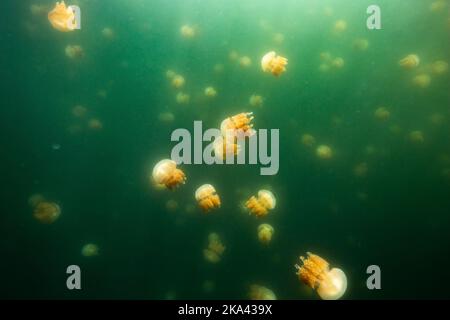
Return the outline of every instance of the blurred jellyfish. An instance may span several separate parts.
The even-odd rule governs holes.
[[[259,285],[254,284],[250,286],[249,296],[250,300],[277,300],[276,296],[273,291],[266,287]]]
[[[344,67],[345,63],[344,59],[341,57],[337,57],[335,58],[331,61],[331,65],[333,68],[340,69]]]
[[[317,157],[324,160],[328,160],[332,158],[333,156],[333,152],[331,148],[329,146],[325,145],[319,145],[316,149],[316,153]]]
[[[34,194],[30,196],[28,200],[28,204],[33,208],[37,206],[37,205],[45,200],[44,196],[41,194]]]
[[[423,132],[419,130],[414,130],[409,133],[409,137],[410,141],[414,143],[419,144],[423,143],[425,140]]]
[[[263,56],[261,60],[261,67],[264,72],[269,72],[273,74],[274,76],[278,76],[284,72],[286,71],[286,66],[288,62],[287,58],[281,56],[277,56],[275,52],[274,51],[270,51]]]
[[[432,2],[430,5],[430,11],[435,12],[440,12],[444,11],[447,5],[448,4],[444,1],[446,0],[439,0]]]
[[[208,237],[208,245],[207,249],[203,249],[204,259],[211,263],[218,263],[221,259],[221,257],[226,248],[223,244],[218,234],[216,233],[210,233]]]
[[[158,119],[160,122],[167,123],[172,123],[174,121],[175,117],[173,113],[169,112],[163,112],[158,115]]]
[[[435,126],[439,126],[443,124],[446,120],[445,116],[440,113],[433,113],[429,118],[430,123]]]
[[[420,63],[420,59],[418,55],[414,54],[410,54],[400,60],[399,63],[400,66],[405,69],[409,69],[416,68]]]
[[[182,36],[182,37],[187,38],[194,38],[197,34],[196,28],[192,26],[188,25],[184,25],[180,28],[180,32]]]
[[[169,212],[175,212],[178,208],[178,202],[176,200],[172,199],[171,199],[166,202],[166,210]]]
[[[85,257],[90,257],[97,256],[99,253],[99,249],[97,245],[92,243],[88,243],[83,246],[81,250],[81,254]]]
[[[205,88],[204,92],[205,96],[210,97],[208,98],[213,98],[217,95],[217,91],[211,86],[209,86]]]
[[[328,6],[326,6],[323,11],[324,15],[328,17],[331,17],[333,14],[334,13],[333,8],[332,8]]]
[[[285,38],[284,34],[280,33],[275,33],[273,37],[273,41],[277,44],[280,45],[284,42]]]
[[[276,199],[272,192],[267,190],[259,190],[257,196],[258,197],[253,196],[245,203],[245,207],[248,209],[249,213],[254,215],[257,217],[262,217],[268,215],[269,211],[274,209],[276,205]]]
[[[263,97],[259,95],[254,94],[250,96],[249,101],[250,105],[253,107],[260,107],[262,106],[264,101]]]
[[[428,74],[424,73],[423,73],[416,76],[412,79],[412,83],[416,86],[420,88],[426,88],[430,85],[431,81],[431,78]]]
[[[173,87],[177,89],[178,89],[184,86],[185,82],[185,80],[183,76],[177,74],[175,75],[174,75],[171,82]]]
[[[208,212],[212,210],[220,207],[221,203],[220,198],[215,189],[211,184],[204,184],[197,189],[195,193],[195,199],[197,200],[198,204],[200,207],[204,212]]]
[[[356,177],[358,177],[362,178],[366,176],[368,171],[368,165],[366,162],[362,162],[360,163],[359,163],[354,167],[353,172]]]
[[[379,120],[384,121],[388,120],[390,117],[390,111],[385,107],[380,107],[376,109],[374,113],[375,118]]]
[[[432,67],[432,72],[437,75],[439,75],[447,73],[448,69],[448,64],[447,62],[442,60],[438,60],[438,61],[433,62]]]
[[[61,209],[60,209],[59,205],[53,202],[44,201],[40,201],[34,208],[33,215],[35,219],[42,223],[46,224],[50,224],[56,221],[59,217],[61,213]]]
[[[166,71],[166,74],[165,74],[168,79],[173,79],[176,75],[176,74],[172,69],[171,71],[170,69]]]
[[[175,161],[168,159],[163,159],[157,163],[153,169],[152,173],[152,177],[155,183],[159,185],[164,185],[168,189],[172,190],[181,184],[184,184],[186,180],[186,176],[181,170],[177,168]]]
[[[258,238],[261,243],[266,245],[270,243],[271,242],[274,231],[274,228],[269,224],[262,224],[257,227]]]
[[[239,55],[237,51],[233,50],[229,52],[229,58],[231,61],[235,61],[239,59]]]
[[[102,29],[101,33],[103,37],[109,40],[110,40],[114,39],[115,35],[114,31],[110,27],[106,27]]]
[[[106,90],[102,89],[101,89],[97,91],[97,96],[100,98],[105,99],[107,97],[108,93]]]
[[[369,46],[369,42],[367,39],[363,38],[359,38],[355,40],[354,40],[353,44],[353,48],[356,50],[361,51],[365,51],[367,50]]]
[[[214,150],[214,154],[217,159],[224,160],[228,158],[231,158],[238,154],[239,154],[240,150],[239,145],[236,143],[234,138],[227,137],[220,136],[214,140],[213,145]]]
[[[188,104],[190,101],[190,95],[186,94],[182,92],[178,92],[176,96],[176,102],[179,104]]]
[[[239,58],[239,62],[240,66],[246,68],[250,66],[252,62],[250,58],[247,56],[243,56]]]
[[[301,140],[302,144],[308,147],[309,147],[313,146],[316,142],[316,141],[315,137],[310,134],[306,133],[301,136]]]
[[[216,64],[215,64],[213,68],[213,71],[218,74],[223,72],[224,70],[224,65],[220,63]]]
[[[339,20],[337,20],[333,26],[333,32],[336,34],[340,34],[347,30],[347,22],[345,20],[341,19]]]
[[[308,286],[317,292],[321,299],[326,300],[336,300],[342,297],[347,288],[347,279],[345,274],[341,269],[333,268],[330,271],[329,263],[325,260],[317,255],[307,252],[307,257],[300,256],[301,264],[299,265],[295,265],[299,279]]]
[[[327,52],[321,52],[319,55],[320,59],[324,62],[331,62],[332,58],[332,57],[331,53],[326,51]]]
[[[79,105],[77,105],[72,108],[72,113],[75,117],[80,118],[84,117],[85,116],[87,112],[87,108],[83,106]]]
[[[77,23],[75,15],[71,7],[66,7],[64,1],[56,2],[55,7],[48,14],[48,18],[53,28],[59,31],[66,32],[74,31],[77,27]]]
[[[88,121],[88,128],[94,131],[98,131],[103,129],[103,124],[99,119],[93,118]]]
[[[84,55],[84,51],[82,47],[78,45],[67,45],[65,49],[65,54],[68,58],[73,59],[78,59],[83,57]]]
[[[220,128],[221,132],[224,137],[229,137],[230,133],[238,135],[242,134],[245,136],[251,136],[256,133],[253,128],[253,124],[251,122],[254,118],[252,112],[245,112],[229,117],[222,121]]]

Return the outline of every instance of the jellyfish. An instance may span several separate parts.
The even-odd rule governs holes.
[[[447,62],[442,60],[438,60],[438,61],[433,62],[432,67],[432,72],[437,75],[445,74],[448,70],[448,64]]]
[[[245,207],[249,210],[249,213],[254,215],[257,217],[262,217],[268,215],[269,211],[274,209],[276,205],[276,199],[272,192],[267,190],[259,190],[257,196],[258,197],[253,196],[245,203]]]
[[[33,215],[35,219],[36,219],[40,222],[46,224],[50,224],[56,221],[59,217],[61,213],[61,209],[60,209],[59,205],[53,202],[44,201],[40,201],[34,208]]]
[[[277,300],[276,296],[273,291],[266,287],[259,285],[254,284],[250,286],[249,296],[250,300]]]
[[[366,162],[362,162],[360,163],[359,163],[354,167],[353,172],[356,177],[358,177],[362,178],[366,176],[368,171],[368,165]]]
[[[259,95],[254,94],[250,96],[249,101],[250,105],[253,107],[261,107],[263,105],[264,99],[263,97]]]
[[[220,128],[221,132],[224,137],[229,137],[229,134],[232,133],[238,135],[242,134],[247,137],[251,136],[256,133],[253,128],[253,124],[250,123],[254,118],[252,112],[244,112],[233,116],[229,117],[222,121]]]
[[[164,185],[167,189],[171,190],[175,188],[181,184],[184,184],[186,180],[186,176],[181,170],[177,168],[175,161],[168,159],[163,159],[157,163],[153,169],[152,174],[153,179],[156,184]]]
[[[179,104],[188,104],[190,101],[190,95],[186,94],[182,92],[178,92],[176,96],[176,102]]]
[[[234,50],[231,50],[229,53],[229,58],[231,61],[235,61],[238,60],[239,56],[238,52]]]
[[[347,27],[347,22],[345,20],[341,19],[336,21],[333,27],[333,30],[335,34],[339,34],[345,31],[346,31]]]
[[[110,40],[114,39],[115,35],[114,31],[110,27],[106,27],[102,29],[101,33],[103,37],[109,40]]]
[[[76,106],[72,108],[72,113],[75,117],[80,118],[84,117],[85,116],[87,112],[87,108],[83,106],[79,105],[76,105]]]
[[[165,74],[168,79],[173,79],[176,75],[176,74],[172,69],[171,71],[170,69],[166,71],[166,74]]]
[[[97,91],[97,95],[99,98],[106,99],[106,98],[108,94],[108,92],[104,89],[100,89]]]
[[[103,124],[99,119],[93,118],[88,121],[88,128],[94,131],[98,131],[102,129],[103,129]]]
[[[440,113],[434,113],[430,115],[429,120],[431,124],[435,126],[439,126],[443,124],[444,123],[446,119],[445,116]]]
[[[337,69],[341,69],[344,66],[345,62],[343,58],[341,57],[338,57],[334,58],[331,62],[331,66]]]
[[[336,300],[342,297],[347,288],[347,279],[345,274],[340,268],[333,268],[330,270],[328,262],[319,256],[311,253],[307,251],[307,257],[300,256],[301,264],[299,265],[295,265],[299,279],[308,286],[317,292],[321,299],[326,300]]]
[[[374,113],[375,118],[379,120],[384,121],[388,120],[390,116],[390,112],[387,108],[383,107],[380,107],[376,109]]]
[[[441,12],[445,9],[447,5],[445,1],[446,0],[439,0],[432,2],[430,5],[430,11],[435,12]]]
[[[306,133],[301,136],[301,140],[302,144],[308,147],[312,147],[316,142],[316,141],[315,137],[310,134]]]
[[[284,42],[285,38],[284,34],[280,33],[275,33],[273,37],[273,41],[277,44],[280,45]]]
[[[48,14],[48,18],[53,28],[59,31],[63,32],[67,32],[74,31],[77,27],[77,23],[74,12],[70,6],[66,8],[65,1],[57,2],[55,6]]]
[[[414,54],[410,54],[400,60],[399,63],[400,66],[405,69],[412,69],[417,67],[420,63],[420,59],[418,55]]]
[[[326,51],[327,52],[321,52],[319,55],[320,59],[325,62],[331,62],[332,58],[332,57],[331,53]]]
[[[212,98],[216,96],[217,95],[217,91],[211,86],[209,86],[205,88],[204,92],[205,96],[210,97],[208,98]]]
[[[216,263],[220,261],[222,255],[226,248],[223,244],[218,234],[213,232],[208,235],[208,248],[203,250],[204,257],[208,262],[212,263]]]
[[[65,49],[65,54],[68,58],[72,59],[76,59],[81,58],[84,56],[84,51],[82,47],[78,45],[67,45]]]
[[[409,137],[410,141],[414,143],[419,144],[423,143],[425,140],[423,132],[419,130],[414,130],[409,133]]]
[[[178,89],[184,86],[185,82],[185,80],[183,76],[176,74],[172,79],[172,86],[177,89]]]
[[[424,73],[422,73],[416,76],[412,79],[412,83],[416,86],[423,89],[428,87],[429,86],[431,82],[431,78],[428,74]]]
[[[215,64],[213,68],[213,71],[218,74],[223,72],[224,70],[224,65],[220,63],[216,64]]]
[[[195,199],[197,200],[198,204],[200,207],[204,212],[208,212],[213,209],[219,208],[221,204],[220,198],[215,189],[211,184],[204,184],[197,189],[195,193]]]
[[[317,157],[324,160],[328,160],[332,158],[333,156],[333,152],[331,148],[329,146],[325,145],[319,145],[316,149],[316,153]]]
[[[247,56],[242,56],[239,60],[239,62],[240,66],[246,68],[250,66],[252,62],[250,58]]]
[[[189,25],[183,25],[180,29],[180,31],[181,35],[185,38],[193,38],[195,37],[197,33],[195,28]]]
[[[37,205],[45,200],[44,196],[41,194],[34,194],[30,196],[28,200],[28,204],[33,208],[37,206]]]
[[[269,51],[271,52],[266,53],[261,60],[261,67],[264,72],[269,72],[273,74],[274,76],[278,76],[282,73],[286,71],[286,66],[288,62],[288,59],[284,57],[275,55],[277,53],[273,51]]]
[[[367,50],[369,46],[369,42],[367,39],[363,38],[359,38],[355,40],[354,40],[353,44],[353,48],[356,50],[361,51],[365,51]]]
[[[97,245],[92,243],[88,243],[83,246],[81,250],[81,254],[85,257],[90,257],[97,256],[99,253],[99,249]]]
[[[266,245],[270,243],[271,242],[274,231],[274,228],[269,224],[262,224],[258,226],[257,230],[258,234],[258,238],[261,243]]]
[[[174,121],[175,117],[173,113],[169,112],[163,112],[158,115],[158,120],[161,122],[166,123],[170,123]]]
[[[216,138],[213,143],[214,154],[217,159],[219,159],[223,160],[230,157],[234,157],[234,156],[239,154],[240,150],[240,146],[236,143],[234,138],[229,136],[225,137],[221,136],[217,138]]]

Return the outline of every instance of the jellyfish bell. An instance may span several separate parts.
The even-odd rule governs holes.
[[[385,107],[380,107],[376,109],[374,113],[375,118],[379,120],[384,121],[388,120],[390,116],[390,111]]]
[[[93,118],[88,121],[88,128],[94,131],[98,131],[102,129],[103,129],[103,124],[99,119]]]
[[[217,94],[217,92],[214,87],[210,86],[209,86],[204,89],[204,95],[210,98],[214,98]]]
[[[301,141],[304,146],[311,147],[316,143],[316,141],[315,137],[310,134],[306,133],[301,136]]]
[[[176,96],[176,102],[179,104],[188,104],[190,101],[190,95],[183,92],[178,92]]]
[[[172,123],[175,119],[175,117],[173,113],[171,112],[163,112],[158,115],[158,120],[163,123]]]
[[[399,63],[400,67],[404,68],[405,69],[412,69],[418,67],[420,63],[420,59],[418,55],[416,54],[409,54],[400,60]]]
[[[85,257],[90,257],[97,256],[99,253],[99,248],[96,244],[90,243],[88,243],[83,246],[81,250],[81,254]]]
[[[324,160],[328,160],[332,158],[333,156],[333,152],[331,148],[329,146],[325,145],[319,145],[316,149],[316,153],[317,157]]]
[[[354,39],[353,45],[353,49],[360,51],[365,51],[367,50],[369,46],[369,42],[367,39],[363,38],[359,38],[355,40]]]
[[[234,139],[227,137],[220,136],[214,140],[213,145],[214,155],[217,159],[222,160],[224,160],[230,157],[232,158],[236,155],[238,155],[241,149],[239,145],[235,143]]]
[[[277,77],[286,71],[286,66],[288,63],[288,59],[284,57],[276,55],[276,51],[270,51],[263,56],[261,60],[261,67],[263,71],[264,72],[268,73],[269,72],[273,74],[273,75]]]
[[[345,63],[344,59],[341,57],[338,57],[334,58],[331,62],[331,66],[337,69],[340,69],[344,67]]]
[[[108,27],[106,27],[102,29],[101,33],[103,37],[109,40],[111,40],[115,38],[115,34],[112,28]]]
[[[425,141],[424,133],[422,131],[418,130],[414,130],[409,133],[409,140],[414,143],[419,144],[424,143]]]
[[[257,227],[258,238],[261,243],[266,245],[270,243],[271,242],[274,231],[274,228],[269,224],[262,224]]]
[[[215,189],[211,184],[204,184],[197,189],[195,193],[195,199],[197,200],[198,204],[200,207],[204,212],[208,212],[213,209],[219,208],[221,204],[220,198]]]
[[[188,39],[194,38],[197,34],[196,28],[192,26],[185,24],[187,25],[183,25],[180,29],[181,36]]]
[[[328,262],[319,256],[308,252],[306,258],[302,256],[300,257],[301,265],[295,265],[299,279],[308,286],[316,291],[321,299],[326,300],[336,300],[341,298],[347,289],[347,279],[345,274],[340,268],[333,268],[330,270]]]
[[[77,23],[76,19],[75,14],[71,7],[67,7],[64,1],[56,2],[55,6],[48,14],[48,19],[54,29],[63,32],[69,32],[73,31],[77,29]]]
[[[61,213],[61,210],[58,204],[54,203],[55,202],[42,201],[37,204],[34,208],[33,215],[35,219],[44,224],[50,224],[56,221],[59,217]]]
[[[216,64],[215,64],[213,68],[213,71],[218,74],[222,73],[224,70],[224,65],[220,63]]]
[[[252,62],[250,58],[247,56],[241,56],[243,57],[239,58],[239,62],[240,66],[245,68],[250,67]]]
[[[176,74],[172,79],[172,86],[177,89],[178,89],[184,86],[185,82],[185,80],[183,76]]]
[[[204,259],[209,262],[215,264],[219,262],[220,262],[221,258],[217,253],[209,249],[204,249],[203,251]]]
[[[342,19],[338,19],[333,26],[333,31],[335,34],[339,34],[345,32],[347,28],[347,21]]]
[[[360,177],[361,178],[366,176],[368,171],[368,165],[366,162],[362,162],[360,163],[359,163],[354,167],[353,172],[356,177]]]
[[[257,217],[261,217],[266,216],[269,212],[275,208],[276,204],[276,199],[272,192],[268,190],[259,190],[257,196],[253,196],[248,200],[246,201],[245,206],[249,213],[254,215]]]
[[[448,64],[447,62],[442,60],[434,61],[431,67],[433,73],[437,75],[441,75],[447,73],[448,69]]]
[[[277,44],[280,45],[284,42],[285,38],[284,34],[280,33],[275,33],[273,37],[273,41]]]
[[[45,201],[45,197],[41,194],[36,193],[36,194],[31,195],[28,200],[28,204],[33,208],[35,207],[40,203],[44,201]]]
[[[72,112],[73,116],[78,117],[76,118],[81,118],[85,116],[87,112],[87,108],[81,105],[77,105],[72,108]]]
[[[173,79],[176,75],[176,73],[172,70],[168,69],[170,70],[167,70],[165,74],[168,79]]]
[[[67,45],[65,48],[65,54],[68,58],[73,59],[78,59],[83,57],[84,55],[84,51],[82,47],[78,45]]]
[[[272,290],[266,287],[259,285],[254,284],[250,286],[249,296],[250,300],[277,300],[276,296]]]
[[[249,104],[253,107],[261,107],[263,105],[264,99],[263,97],[259,95],[254,94],[250,96],[249,100]]]
[[[252,112],[244,112],[239,114],[229,117],[222,121],[220,128],[221,132],[224,137],[228,137],[232,133],[241,136],[249,137],[255,134],[255,130],[253,129],[253,125],[251,122],[254,118]]]
[[[424,73],[423,73],[416,76],[412,79],[412,83],[416,86],[423,89],[429,87],[429,86],[431,82],[431,78],[428,74]]]
[[[153,169],[152,173],[152,177],[156,184],[164,185],[168,189],[173,189],[180,185],[185,183],[186,179],[185,174],[181,170],[177,168],[175,161],[168,159],[163,159],[156,164]]]

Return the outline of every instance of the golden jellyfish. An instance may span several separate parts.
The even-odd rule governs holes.
[[[226,248],[223,244],[218,234],[216,233],[210,233],[208,237],[208,248],[203,250],[204,259],[211,263],[218,263],[221,259],[221,257]]]
[[[75,117],[80,118],[84,117],[85,116],[87,112],[87,108],[83,106],[79,105],[76,105],[76,106],[72,108],[72,113]]]
[[[42,223],[46,224],[50,224],[56,221],[59,217],[61,213],[61,209],[60,209],[59,205],[53,202],[44,201],[40,201],[34,208],[33,215],[35,219]]]
[[[109,40],[110,40],[114,39],[115,35],[114,31],[110,27],[106,27],[102,29],[101,33],[103,37]]]
[[[374,113],[375,118],[379,120],[384,121],[388,120],[390,116],[390,112],[387,108],[383,107],[380,107],[376,109]]]
[[[98,131],[102,129],[103,129],[103,124],[99,119],[93,118],[88,121],[88,128],[94,131]]]
[[[279,55],[277,56],[275,51],[270,51],[263,56],[261,60],[261,67],[264,72],[269,72],[273,74],[274,76],[278,76],[282,73],[286,71],[286,66],[288,63],[288,59]]]
[[[332,60],[332,56],[330,52],[321,52],[319,55],[320,59],[325,62],[330,62]]]
[[[258,238],[261,243],[266,245],[270,243],[271,242],[274,231],[274,229],[271,225],[267,224],[262,224],[257,227]]]
[[[328,160],[332,158],[333,156],[333,152],[331,148],[329,146],[325,145],[319,145],[316,149],[316,153],[317,157],[324,160]]]
[[[180,31],[181,35],[185,38],[193,38],[195,37],[197,33],[195,27],[193,27],[189,25],[183,25],[180,29]]]
[[[250,96],[249,101],[250,105],[253,107],[261,107],[263,105],[264,99],[263,97],[259,95],[254,94]]]
[[[313,146],[316,142],[316,139],[310,134],[304,134],[301,136],[301,140],[302,144],[308,147],[309,147]]]
[[[200,207],[204,212],[208,212],[213,209],[219,208],[221,204],[220,198],[215,189],[211,184],[204,184],[197,189],[195,193],[195,199],[197,200],[198,204]]]
[[[253,128],[253,124],[251,122],[254,118],[252,112],[244,112],[239,114],[229,117],[222,121],[220,128],[221,132],[224,137],[230,137],[230,133],[234,135],[238,136],[242,134],[247,137],[251,136],[256,133]]]
[[[273,291],[266,287],[259,285],[255,285],[255,284],[250,286],[249,296],[250,300],[277,300],[276,296]]]
[[[90,257],[97,256],[99,253],[99,249],[97,245],[92,243],[88,243],[83,246],[81,250],[81,254],[85,257]]]
[[[366,176],[368,171],[368,165],[366,162],[362,162],[360,163],[359,163],[354,167],[353,172],[356,177],[360,177],[361,178]]]
[[[166,74],[165,74],[168,79],[173,79],[176,75],[176,74],[172,69],[171,71],[170,69],[166,71]]]
[[[76,59],[81,58],[84,56],[84,51],[82,47],[78,45],[67,45],[65,49],[65,54],[68,58],[72,59]]]
[[[168,159],[163,159],[157,163],[153,169],[152,173],[152,177],[155,183],[159,185],[164,185],[168,189],[172,190],[181,184],[184,184],[186,180],[186,177],[182,170],[178,169],[175,161]]]
[[[423,143],[425,140],[423,132],[419,130],[414,130],[409,133],[409,137],[410,141],[414,143],[419,144]]]
[[[238,60],[239,56],[238,52],[234,50],[233,50],[229,52],[229,58],[231,61],[235,61]]]
[[[331,62],[331,66],[337,69],[340,69],[344,67],[345,63],[344,59],[341,57],[338,57],[334,58]]]
[[[175,119],[175,117],[173,113],[169,112],[163,112],[158,115],[158,119],[160,122],[167,123],[172,123]]]
[[[222,135],[214,140],[213,145],[214,150],[214,154],[217,159],[223,160],[227,158],[232,158],[236,155],[239,154],[240,150],[239,146],[232,137],[229,136],[224,138]]]
[[[182,92],[178,92],[176,96],[176,102],[179,104],[188,104],[190,101],[190,95],[186,94]]]
[[[205,96],[210,97],[208,98],[213,98],[217,95],[217,91],[211,86],[209,86],[205,88],[204,92]]]
[[[172,86],[177,89],[178,89],[184,86],[185,82],[185,80],[183,76],[176,74],[178,75],[173,76],[172,81]]]
[[[448,70],[448,64],[447,62],[442,60],[434,61],[431,67],[433,73],[437,75],[445,74]]]
[[[412,69],[417,67],[420,63],[420,59],[418,55],[414,54],[410,54],[400,60],[399,63],[400,66],[405,69]]]
[[[59,31],[66,32],[75,31],[73,30],[77,29],[78,23],[76,20],[75,14],[73,10],[70,6],[66,7],[65,1],[57,2],[55,6],[48,14],[48,18],[53,28]]]
[[[342,297],[347,288],[347,279],[345,274],[340,268],[332,268],[330,271],[329,263],[318,255],[307,252],[307,257],[300,256],[301,264],[299,265],[295,265],[299,279],[305,284],[317,292],[320,298],[324,300],[336,300]]]
[[[284,34],[280,33],[275,33],[273,37],[273,41],[277,44],[280,45],[284,42],[285,38]]]
[[[363,38],[359,38],[359,39],[354,40],[353,44],[353,48],[356,50],[361,51],[366,51],[368,49],[369,45],[369,41],[367,39]]]
[[[257,196],[258,197],[253,196],[245,203],[245,207],[249,210],[249,213],[254,215],[257,217],[262,217],[268,215],[269,211],[274,209],[276,205],[276,199],[272,192],[267,190],[259,190]]]
[[[347,22],[345,20],[341,19],[339,20],[337,20],[334,25],[333,28],[334,33],[338,34],[343,32],[346,31],[347,27]]]
[[[416,86],[423,89],[428,87],[429,86],[431,82],[431,77],[427,74],[423,73],[416,76],[412,79],[412,83]]]
[[[239,60],[239,62],[240,66],[246,68],[250,66],[252,62],[250,58],[247,56],[242,56]]]

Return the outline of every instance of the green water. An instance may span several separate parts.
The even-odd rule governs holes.
[[[379,0],[375,1],[249,0],[128,0],[77,0],[82,13],[82,29],[64,34],[52,28],[46,16],[55,1],[40,0],[8,1],[2,1],[0,70],[2,78],[0,120],[2,203],[0,218],[0,298],[242,299],[248,297],[249,286],[256,283],[272,289],[279,299],[317,299],[317,295],[298,280],[294,267],[300,256],[311,250],[345,271],[348,281],[346,299],[449,298],[447,270],[450,265],[450,222],[449,73],[434,74],[431,65],[438,60],[449,62],[449,1],[441,11],[430,11],[432,1]],[[276,176],[260,176],[260,165],[180,165],[189,180],[174,191],[155,191],[150,181],[151,171],[158,160],[171,157],[170,133],[177,128],[193,129],[193,120],[202,120],[204,128],[217,127],[224,118],[245,111],[253,111],[255,128],[280,129],[280,170]],[[274,191],[278,206],[266,217],[258,219],[241,210],[242,203],[263,187]],[[59,219],[48,225],[35,220],[28,199],[37,192],[62,207]],[[204,183],[214,184],[222,200],[221,208],[205,216],[196,206],[194,191]],[[278,78],[261,71],[259,59],[271,49],[288,58],[287,71]],[[218,232],[226,248],[219,263],[209,264],[202,255],[210,232]],[[66,289],[66,267],[75,264],[82,269],[82,291]],[[366,8],[373,3],[381,6],[382,30],[366,29]],[[373,263],[381,268],[381,290],[366,289],[366,268]],[[343,68],[320,72],[321,51],[345,59]],[[256,229],[259,223],[269,223],[276,229],[269,247],[258,242]],[[420,56],[420,65],[411,71],[401,68],[397,62],[411,52]],[[183,75],[186,82],[181,90],[173,88],[166,76],[167,69]],[[334,156],[326,161],[316,158],[315,149],[319,143],[331,146]],[[65,55],[66,45],[81,45],[85,55],[72,60]],[[80,253],[85,243],[95,243],[99,249],[99,255],[87,258]],[[415,87],[412,78],[425,72],[432,80],[426,88]],[[248,69],[228,57],[232,50],[252,60]],[[196,36],[191,39],[183,38],[179,30],[184,24],[195,26]],[[376,120],[373,112],[382,105],[391,113],[387,121]],[[249,106],[249,96],[259,94],[265,99],[262,108]],[[338,35],[331,30],[339,18],[347,21],[347,29]],[[317,139],[313,148],[301,144],[301,136],[307,132]],[[353,49],[355,39],[365,38],[370,45],[364,52]],[[354,174],[354,166],[365,162],[368,174],[360,178]],[[219,92],[214,99],[206,99],[202,90],[211,85]],[[191,96],[188,104],[177,104],[176,97],[179,90]],[[71,111],[78,104],[88,109],[84,117],[75,117]],[[412,142],[410,132],[421,131],[425,140]],[[99,119],[103,128],[96,130],[88,127],[91,119]],[[174,121],[162,121],[161,113],[173,113]],[[114,32],[111,40],[101,33],[106,26]],[[32,4],[44,6],[42,10],[30,11]],[[281,43],[274,38],[278,32],[285,36]],[[169,210],[166,202],[178,204],[174,210]]]

